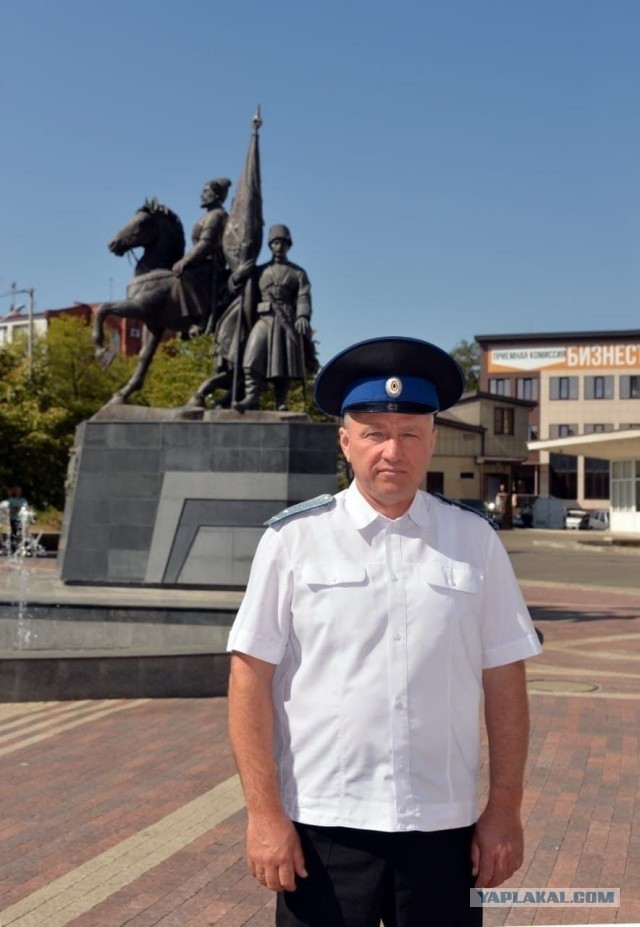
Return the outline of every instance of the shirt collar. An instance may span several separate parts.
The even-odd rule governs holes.
[[[346,509],[349,516],[357,529],[362,529],[371,524],[378,518],[387,522],[392,521],[374,509],[367,501],[357,487],[354,479],[346,491],[345,503]],[[427,493],[418,490],[409,508],[402,518],[408,517],[421,528],[427,528],[431,522],[430,515],[431,500]]]

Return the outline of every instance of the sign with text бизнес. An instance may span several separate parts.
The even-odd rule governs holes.
[[[603,370],[607,369],[640,371],[640,344],[636,343],[620,344],[604,344],[541,346],[502,348],[489,350],[488,373],[512,371],[533,371],[550,368],[562,370]]]

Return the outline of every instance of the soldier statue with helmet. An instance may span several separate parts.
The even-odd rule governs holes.
[[[305,270],[287,259],[288,252],[292,245],[292,237],[288,226],[277,224],[270,227],[268,241],[272,256],[271,261],[255,268],[254,272],[257,288],[254,320],[243,351],[242,361],[245,389],[244,397],[235,403],[235,409],[258,409],[260,394],[268,384],[274,388],[276,410],[286,410],[289,385],[292,380],[304,380],[307,373],[317,371],[317,360],[311,337],[311,300],[309,279]]]

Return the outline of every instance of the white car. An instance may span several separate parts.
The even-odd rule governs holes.
[[[588,527],[589,513],[585,510],[578,508],[570,508],[566,510],[565,519],[565,528],[574,530],[585,529]]]
[[[588,528],[594,530],[608,530],[610,526],[609,510],[597,510],[590,513],[588,520]]]

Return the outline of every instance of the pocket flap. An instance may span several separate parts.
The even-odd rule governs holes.
[[[467,593],[475,593],[479,591],[483,577],[482,571],[468,564],[454,561],[435,561],[422,565],[420,570],[423,581],[429,585],[436,586]]]
[[[326,586],[363,584],[367,577],[366,568],[362,565],[351,563],[336,563],[332,564],[317,562],[305,563],[301,568],[300,575],[302,582],[310,586]]]

